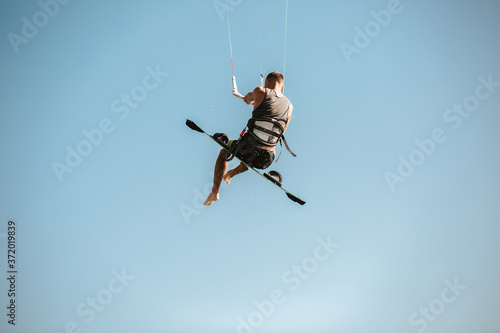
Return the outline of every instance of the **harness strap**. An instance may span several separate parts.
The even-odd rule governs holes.
[[[280,152],[277,157],[275,161],[275,162],[279,162],[278,161],[281,155],[282,151],[282,140],[285,145],[286,148],[291,155],[295,157],[297,156],[296,154],[292,152],[288,145],[284,136],[285,135],[283,135],[279,142],[280,142]]]
[[[296,157],[297,155],[291,151],[291,150],[288,145],[284,136],[283,134],[282,139],[283,143],[284,143],[286,148],[293,157]],[[280,140],[280,144],[281,146],[281,142]]]

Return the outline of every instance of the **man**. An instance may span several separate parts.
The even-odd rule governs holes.
[[[275,154],[274,148],[287,128],[290,120],[293,109],[291,102],[283,95],[284,79],[282,74],[276,71],[270,73],[266,78],[264,87],[258,87],[244,96],[244,102],[249,105],[253,105],[252,117],[248,123],[248,130],[241,139],[237,143],[239,146],[235,154],[249,165],[257,169],[266,169],[272,164]],[[227,163],[225,158],[226,150],[222,149],[220,152],[215,165],[213,187],[204,204],[208,206],[219,199],[219,189],[223,179],[228,185],[233,177],[249,169],[242,163],[235,168],[226,173]],[[235,140],[229,142],[230,145],[235,144]]]

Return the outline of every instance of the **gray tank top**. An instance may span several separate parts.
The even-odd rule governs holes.
[[[271,120],[273,119],[280,122],[283,127],[287,124],[288,118],[293,110],[293,106],[289,100],[283,94],[272,89],[265,88],[265,96],[262,102],[252,113],[252,118],[256,120],[262,119]]]

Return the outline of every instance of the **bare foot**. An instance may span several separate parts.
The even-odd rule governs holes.
[[[230,184],[230,179],[233,177],[228,173],[230,172],[226,173],[223,177],[223,180],[228,184]]]
[[[212,205],[214,202],[219,200],[219,195],[218,193],[214,194],[215,193],[210,193],[206,200],[205,199],[204,205],[207,206]]]

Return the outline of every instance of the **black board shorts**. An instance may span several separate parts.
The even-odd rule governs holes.
[[[236,155],[239,158],[249,165],[257,169],[266,169],[271,165],[274,160],[275,154],[274,150],[270,150],[262,149],[257,146],[257,142],[250,133],[246,133],[239,141],[239,146]],[[234,140],[229,143],[232,144],[235,140]]]

